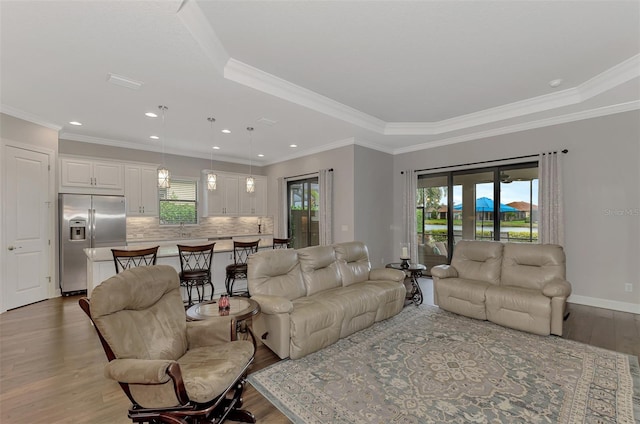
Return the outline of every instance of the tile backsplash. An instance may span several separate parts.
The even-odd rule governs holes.
[[[185,234],[181,234],[181,230],[180,226],[159,225],[159,219],[156,217],[127,217],[127,241],[146,240],[173,240],[183,238],[204,238],[218,236],[228,236],[258,233],[258,224],[261,224],[261,234],[273,234],[273,217],[208,217],[200,218],[199,224],[195,225],[188,225],[184,227]]]

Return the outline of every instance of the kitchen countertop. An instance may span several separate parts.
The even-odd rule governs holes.
[[[201,245],[209,243],[208,239],[187,239],[183,240],[148,242],[142,242],[129,246],[117,246],[97,248],[91,248],[83,249],[89,260],[94,262],[113,261],[113,257],[111,249],[132,250],[144,249],[150,247],[159,246],[157,257],[177,257],[179,253],[177,246],[178,242],[183,245]],[[215,242],[214,253],[223,252],[229,252],[233,251],[233,240],[229,239],[223,240],[214,240],[209,242]],[[261,238],[259,248],[272,248],[272,240],[266,240]],[[255,236],[256,239],[260,236],[271,237],[271,235],[260,234]],[[237,239],[251,236],[251,235],[234,236]],[[212,238],[220,236],[212,236]]]
[[[273,237],[273,234],[269,233],[249,233],[245,234],[225,234],[203,235],[199,234],[195,235],[191,234],[183,239],[189,241],[200,240],[208,241],[206,240],[218,241],[234,239],[238,240],[246,238]],[[136,238],[127,238],[127,244],[135,244],[139,246],[143,243],[152,243],[159,244],[176,243],[180,241],[180,239],[158,239]]]

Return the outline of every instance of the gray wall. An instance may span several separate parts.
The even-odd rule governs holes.
[[[399,261],[396,254],[400,249],[394,249],[391,241],[393,237],[392,227],[393,223],[393,208],[389,200],[393,198],[393,156],[389,154],[356,145],[354,158],[355,166],[354,196],[353,200],[355,217],[354,222],[354,239],[365,242],[368,248],[372,267],[377,268],[383,267],[388,262]]]
[[[14,117],[4,114],[0,114],[0,137],[5,141],[14,141],[32,145],[47,149],[56,152],[58,149],[58,131]]]
[[[402,228],[402,205],[403,181],[399,171],[406,169],[419,169],[510,157],[566,148],[570,151],[564,158],[564,192],[567,269],[567,276],[573,287],[572,301],[603,307],[640,312],[640,112],[633,111],[625,113],[574,122],[398,155],[394,157],[394,221]],[[395,244],[401,242],[401,230],[394,233]],[[630,282],[633,286],[633,293],[625,292],[624,286]]]
[[[378,268],[393,260],[392,256],[393,248],[390,243],[393,235],[391,228],[393,224],[393,210],[388,200],[392,198],[393,180],[393,157],[389,154],[359,146],[353,145],[311,155],[265,167],[266,172],[269,177],[269,215],[278,216],[277,192],[277,178],[312,173],[324,168],[334,168],[334,215],[333,236],[336,243],[356,240],[365,242],[368,247],[372,266]]]

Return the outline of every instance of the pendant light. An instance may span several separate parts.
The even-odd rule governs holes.
[[[165,140],[166,136],[165,123],[165,113],[168,109],[168,107],[163,105],[157,106],[161,112],[162,116],[162,165],[158,169],[158,187],[165,189],[170,188],[170,171],[166,168],[165,163]]]
[[[212,150],[210,154],[211,156],[211,164],[210,169],[207,175],[207,188],[210,192],[217,189],[217,175],[213,171],[213,152],[214,146],[212,146]],[[210,123],[212,131],[212,142],[213,140],[213,123],[215,122],[215,118],[211,117],[206,118]]]
[[[252,175],[252,131],[255,129],[252,127],[247,127],[247,131],[249,132],[250,152],[250,170],[249,175],[246,179],[246,192],[249,193],[254,193],[255,189],[255,181]]]

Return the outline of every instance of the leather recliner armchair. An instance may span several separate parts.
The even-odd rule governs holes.
[[[90,299],[82,298],[78,303],[92,320],[109,361],[104,370],[105,376],[118,382],[132,403],[128,416],[135,422],[165,422],[180,423],[203,422],[223,422],[226,418],[246,422],[256,422],[252,414],[240,409],[246,373],[254,358],[255,341],[231,341],[235,321],[231,319],[187,322],[180,290],[180,283],[177,272],[171,266],[160,265],[132,268],[108,279],[94,289]]]

